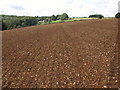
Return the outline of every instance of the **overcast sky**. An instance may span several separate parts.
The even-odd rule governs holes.
[[[92,14],[101,14],[107,17],[112,17],[113,15],[113,18],[118,11],[118,3],[120,0],[0,0],[1,4],[0,2],[0,14],[14,15],[18,15],[23,16],[21,15],[32,16],[50,16],[54,14],[55,15],[59,14],[66,13],[71,17],[82,17],[87,16],[87,17]]]

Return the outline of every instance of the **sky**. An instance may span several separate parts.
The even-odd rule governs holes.
[[[120,0],[0,0],[0,2],[3,2],[1,3],[0,4],[0,14],[12,15],[25,16],[52,16],[53,14],[56,15],[64,13],[66,13],[70,16],[68,17],[87,17],[92,14],[101,14],[105,16],[106,17],[114,17],[115,15],[118,11],[118,3]]]

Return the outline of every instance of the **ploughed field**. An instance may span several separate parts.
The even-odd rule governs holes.
[[[117,54],[117,39],[118,27],[118,23],[117,19],[104,19],[102,20],[98,20],[78,21],[65,23],[51,24],[47,25],[35,26],[28,27],[16,29],[4,31],[2,32],[3,38],[3,44],[2,71],[3,75],[2,76],[2,87],[5,88],[61,88],[73,88],[71,87],[78,88],[116,88],[118,85],[117,75],[118,75],[117,71],[118,67]]]

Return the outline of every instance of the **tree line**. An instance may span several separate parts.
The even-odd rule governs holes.
[[[90,15],[89,18],[97,18],[101,19],[105,17],[104,16],[100,14],[93,14],[95,15]]]
[[[36,17],[28,16],[23,16],[9,15],[2,15],[2,30],[6,30],[11,29],[24,27],[29,26],[35,25],[46,24],[51,23],[52,20],[66,20],[70,17],[65,13],[61,14],[63,15],[58,15],[54,16],[56,15],[48,16],[41,16],[43,17],[35,16]]]
[[[54,16],[56,15],[48,16],[44,16],[38,17],[40,16],[33,16],[35,17],[31,16],[23,16],[9,15],[2,15],[2,30],[6,30],[11,29],[24,27],[29,26],[35,25],[48,24],[52,23],[52,21],[61,20],[66,20],[70,19],[67,13],[63,13],[62,15],[58,15]],[[95,15],[90,15],[89,18],[97,18],[101,19],[105,17],[104,16],[100,14],[93,14]],[[120,12],[118,12],[115,16],[115,18],[120,18]]]

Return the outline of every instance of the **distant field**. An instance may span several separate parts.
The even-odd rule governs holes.
[[[74,20],[88,20],[95,19],[99,19],[97,18],[71,18]]]
[[[99,19],[97,18],[72,18],[68,20],[60,20],[52,21],[52,23],[56,23],[65,22],[67,22],[77,21],[82,20],[80,21],[84,20],[88,20],[95,19]]]
[[[108,88],[106,87],[113,88],[117,88],[118,84],[117,74],[118,63],[116,55],[117,55],[116,49],[117,47],[117,41],[118,23],[117,19],[96,19],[98,20],[79,21],[53,24],[43,25],[34,26],[10,30],[2,31],[3,38],[2,49],[2,60],[3,64],[2,69],[2,87],[5,88]]]
[[[99,18],[72,18],[68,20],[58,20],[50,22],[52,23],[56,23],[67,22],[78,21],[91,20],[95,20]],[[108,17],[109,18],[104,17],[106,18],[102,18],[105,19],[113,19]]]

